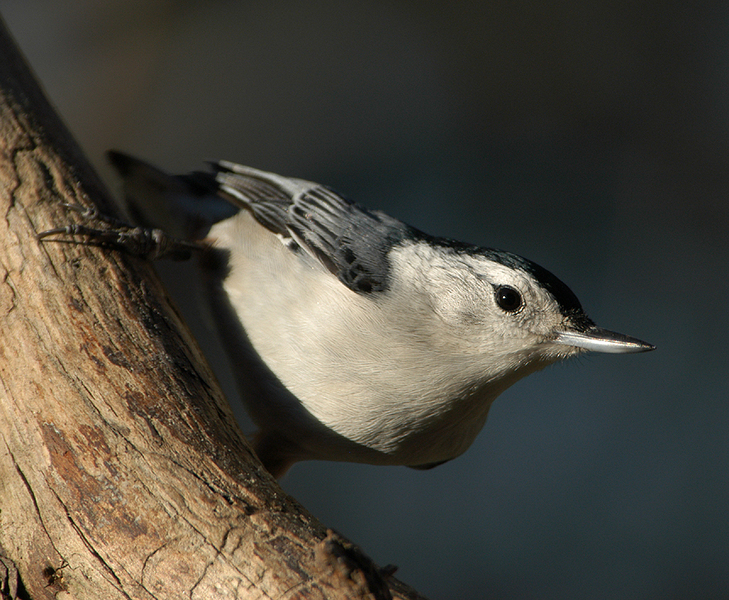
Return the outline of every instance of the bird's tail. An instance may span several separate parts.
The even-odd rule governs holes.
[[[139,225],[162,229],[170,236],[186,240],[193,240],[203,238],[211,225],[218,221],[233,215],[238,209],[217,194],[217,186],[214,173],[196,173],[178,176],[171,175],[143,161],[123,153],[112,150],[107,153],[109,161],[122,177],[125,208],[130,217]]]

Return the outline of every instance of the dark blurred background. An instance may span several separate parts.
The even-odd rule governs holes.
[[[729,4],[725,2],[578,2],[296,1],[0,0],[0,10],[71,130],[114,189],[119,187],[102,154],[108,147],[128,151],[179,173],[201,167],[203,159],[223,158],[328,184],[369,207],[382,209],[429,232],[514,251],[546,266],[571,286],[598,324],[656,343],[657,352],[633,356],[598,355],[551,368],[517,384],[496,401],[484,431],[466,455],[432,471],[313,462],[296,465],[281,484],[325,523],[357,542],[380,563],[397,563],[400,577],[434,599],[495,598],[607,598],[674,599],[729,597],[729,326]],[[189,266],[171,265],[163,273],[237,407],[236,394],[224,361],[192,301]]]

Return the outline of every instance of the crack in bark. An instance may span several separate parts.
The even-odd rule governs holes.
[[[61,560],[63,565],[67,565],[66,559],[56,546],[53,538],[47,529],[40,510],[40,507],[35,494],[25,474],[18,463],[14,455],[6,443],[5,446],[16,470],[22,481],[32,501],[41,527],[50,545]]]
[[[275,600],[281,600],[285,597],[291,593],[295,591],[303,592],[305,590],[309,590],[313,589],[311,581],[303,581],[293,585],[289,588],[283,591]]]
[[[144,581],[145,577],[145,572],[147,568],[148,564],[152,557],[167,546],[170,544],[170,539],[163,544],[154,550],[145,557],[142,567],[141,572],[139,584],[151,597],[156,599],[158,597],[149,589],[148,589]]]
[[[4,215],[6,222],[9,218],[9,215],[15,206],[17,201],[16,194],[17,190],[21,187],[21,179],[18,173],[19,172],[17,158],[18,154],[22,151],[27,150],[32,150],[35,146],[31,144],[31,148],[15,147],[11,150],[9,163],[10,161],[14,166],[13,172],[14,178],[13,185],[10,186],[8,190],[10,201]],[[14,110],[9,109],[15,118],[16,123],[18,123],[17,115]]]
[[[215,559],[213,559],[207,563],[203,569],[201,574],[197,581],[193,585],[190,589],[189,596],[190,600],[192,600],[195,589],[201,584],[203,580],[206,576],[209,569],[215,563]],[[215,558],[217,559],[219,551]]]
[[[9,271],[3,267],[2,270],[2,277],[0,283],[3,283],[3,289],[7,288],[10,292],[9,297],[4,295],[3,301],[1,307],[5,316],[9,315],[12,311],[16,309],[16,303],[17,293],[15,287],[13,286]]]
[[[207,488],[214,496],[223,498],[227,502],[229,506],[242,506],[243,512],[248,517],[260,511],[260,507],[255,506],[239,495],[233,494],[226,490],[222,487],[204,477],[190,468],[182,464],[171,457],[166,457],[170,462],[187,473]]]
[[[33,503],[38,519],[45,534],[52,543],[51,536],[47,530],[41,514],[39,505],[37,499],[27,478],[22,470],[10,448],[6,444],[6,448],[13,462],[14,466],[24,485]]]
[[[51,491],[55,496],[63,508],[66,517],[71,526],[77,534],[80,539],[92,556],[94,556],[105,571],[111,576],[114,581],[116,589],[127,599],[132,600],[132,597],[127,594],[121,581],[113,569],[93,546],[91,542],[86,536],[78,524],[73,519],[68,508],[55,490],[51,489]]]

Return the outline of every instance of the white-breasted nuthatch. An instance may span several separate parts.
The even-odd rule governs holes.
[[[123,176],[130,210],[143,224],[162,228],[167,234],[205,247],[200,262],[212,311],[252,419],[259,428],[253,447],[268,470],[279,477],[297,460],[320,459],[427,468],[449,461],[467,450],[484,424],[491,404],[498,395],[521,378],[554,362],[588,351],[627,353],[653,350],[650,344],[597,327],[587,316],[574,293],[549,271],[515,254],[430,236],[381,212],[366,210],[320,185],[226,162],[213,163],[213,172],[174,177],[129,156],[111,152],[111,161]],[[87,234],[115,245],[128,245],[113,230],[72,226],[43,233]]]

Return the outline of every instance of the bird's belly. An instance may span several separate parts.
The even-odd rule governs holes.
[[[389,314],[387,309],[380,311],[369,297],[350,291],[319,264],[287,249],[275,236],[263,231],[245,212],[218,224],[210,231],[221,248],[236,246],[228,266],[210,283],[223,291],[213,312],[239,375],[241,388],[254,387],[255,395],[247,400],[252,417],[263,430],[277,429],[305,448],[315,458],[384,464],[418,465],[449,460],[467,449],[483,426],[494,394],[452,371],[452,366],[435,350],[398,333],[394,324],[372,322]],[[372,340],[372,331],[382,333]]]

